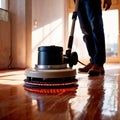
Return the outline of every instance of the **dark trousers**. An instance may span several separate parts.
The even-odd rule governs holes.
[[[102,14],[101,1],[102,0],[80,0],[79,4],[78,13],[78,18],[80,23],[80,27],[82,31],[83,35],[83,39],[86,44],[86,45],[88,52],[88,53],[90,57],[90,62],[94,64],[104,65],[102,64],[104,64],[106,59],[105,48],[105,40],[103,24]]]

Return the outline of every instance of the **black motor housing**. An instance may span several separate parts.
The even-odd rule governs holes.
[[[63,64],[64,60],[63,59],[63,48],[59,46],[40,46],[38,49],[38,65],[59,65]]]

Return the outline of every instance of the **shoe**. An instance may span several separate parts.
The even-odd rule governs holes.
[[[78,70],[78,72],[87,72],[92,68],[93,64],[91,63],[90,63],[85,66],[86,67],[80,68]]]
[[[88,72],[89,75],[92,76],[103,75],[105,73],[104,68],[103,66],[96,64],[94,64],[90,70]]]

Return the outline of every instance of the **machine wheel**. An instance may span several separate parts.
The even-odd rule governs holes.
[[[72,52],[70,56],[69,65],[71,67],[73,67],[73,65],[76,65],[78,61],[78,57],[77,52]]]

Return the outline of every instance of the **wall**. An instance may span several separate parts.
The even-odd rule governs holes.
[[[52,42],[52,44],[55,44],[55,42],[57,42],[56,44],[63,46],[64,36],[64,8],[65,10],[64,0],[60,0],[59,2],[56,0],[10,0],[9,11],[10,9],[11,15],[11,23],[12,29],[11,27],[12,33],[11,32],[12,38],[12,60],[11,67],[14,68],[22,68],[29,67],[33,65],[37,62],[37,48],[41,45],[43,45],[43,41],[45,44],[46,39],[44,38],[50,39]],[[36,30],[37,32],[34,36],[33,34]],[[51,44],[50,41],[47,41],[47,43]],[[34,22],[37,22],[37,25],[35,25],[36,23]],[[48,27],[47,26],[50,25],[48,30]],[[55,21],[59,20],[58,21],[58,22]],[[55,23],[55,24],[52,23],[56,22]],[[51,33],[53,34],[48,34]],[[57,26],[57,30],[56,28]],[[36,35],[37,33],[37,37]]]
[[[1,21],[0,22],[0,69],[3,69],[8,67],[10,62],[10,46],[11,48],[10,43],[10,23],[9,22]]]
[[[12,55],[10,56],[12,56],[11,61],[12,59],[11,66],[13,68],[24,68],[26,65],[26,15],[25,17],[26,12],[25,9],[26,11],[25,4],[25,0],[10,0],[9,3],[9,8],[11,20],[11,35],[12,49],[11,47],[12,51]]]
[[[9,0],[9,8],[11,20],[11,40],[12,46],[11,50],[12,52],[11,57],[12,55],[11,62],[11,68],[24,68],[29,67],[31,63],[30,59],[31,59],[30,53],[31,47],[31,18],[32,20],[31,16],[32,12],[31,11],[31,0]]]
[[[53,33],[49,35],[51,36],[47,36],[47,39],[50,39],[52,43],[56,42],[56,44],[62,46],[64,45],[63,40],[64,42],[64,17],[65,1],[63,0],[57,1],[59,0],[9,0],[8,11],[9,9],[10,17],[10,25],[5,25],[8,23],[0,23],[0,45],[3,45],[0,49],[0,68],[8,68],[23,69],[31,66],[32,58],[34,58],[33,55],[33,50],[34,42],[33,31],[41,29],[43,30],[37,33],[38,36],[36,40],[40,40],[45,41],[45,37],[47,34],[52,32]],[[36,45],[35,46],[35,52],[40,44],[38,44]],[[37,27],[35,27],[35,22],[37,19]],[[45,26],[49,25],[50,23],[49,29]],[[37,59],[37,56],[35,56],[35,59]],[[52,44],[49,42],[48,42],[48,43]],[[41,34],[42,31],[42,36]]]
[[[65,35],[64,31],[65,13],[65,0],[32,0],[32,65],[35,66],[33,65],[37,63],[37,58],[38,52],[37,54],[38,47],[42,46],[46,46],[53,45],[60,46],[64,47],[64,35]]]

